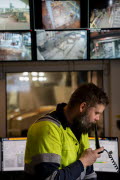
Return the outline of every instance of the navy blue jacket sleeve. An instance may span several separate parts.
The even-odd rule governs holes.
[[[37,180],[50,180],[48,179],[53,180],[76,180],[80,175],[81,177],[81,174],[84,170],[83,164],[79,160],[62,169],[59,169],[59,164],[55,163],[53,163],[47,162],[49,163],[44,162],[39,164],[40,165],[36,165],[35,170],[35,174],[34,176],[27,174],[25,176],[27,180],[29,179],[30,180],[36,179]]]
[[[94,173],[93,166],[91,166],[87,167],[86,172],[84,173],[84,168],[82,162],[79,160],[77,160],[77,161],[62,169],[57,169],[59,168],[59,164],[55,163],[41,163],[35,167],[35,177],[32,177],[30,174],[29,178],[25,178],[28,179],[33,179],[35,178],[37,180],[37,179],[44,180],[50,180],[48,179],[53,180],[77,180],[77,178],[85,176],[84,177],[84,179],[94,180],[98,179],[94,176]],[[86,173],[86,176],[85,174]]]

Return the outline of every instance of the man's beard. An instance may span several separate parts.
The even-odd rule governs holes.
[[[88,110],[84,111],[86,112],[80,113],[77,117],[76,116],[73,120],[72,128],[75,130],[79,131],[79,132],[84,134],[88,133],[94,129],[94,124],[96,123],[91,123],[88,115]]]

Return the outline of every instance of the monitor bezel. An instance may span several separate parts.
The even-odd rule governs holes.
[[[106,58],[92,58],[91,55],[91,50],[90,45],[91,47],[91,40],[92,42],[91,38],[92,40],[91,35],[92,31],[95,32],[101,32],[99,31],[103,32],[101,31],[106,32],[104,31],[108,32],[106,31],[111,31],[111,35],[113,30],[114,31],[119,31],[119,35],[120,33],[120,28],[89,28],[89,33],[88,38],[89,36],[89,40],[88,47],[89,45],[89,50],[88,55],[89,53],[89,59],[92,60],[96,61],[99,60],[104,61],[109,60],[110,61],[115,60],[119,60],[120,58],[120,57],[116,58],[118,57],[108,58],[110,57]],[[115,38],[114,32],[113,33],[113,34]],[[98,38],[93,38],[96,39],[100,39]],[[102,36],[104,36],[103,34]]]
[[[34,14],[33,5],[33,1],[31,0],[26,0],[28,1],[29,9],[29,21],[30,19],[29,24],[29,28],[24,28],[26,29],[20,28],[21,29],[16,28],[18,29],[12,28],[14,29],[10,28],[4,29],[0,29],[0,31],[15,31],[19,30],[23,31],[21,30],[25,31],[24,30],[28,31],[34,28]]]
[[[80,27],[76,29],[84,28],[88,28],[89,27],[88,14],[88,0],[72,0],[73,1],[79,1],[80,3],[80,17],[79,21],[80,23]],[[34,10],[35,18],[35,29],[43,29],[50,30],[54,30],[54,29],[49,28],[45,28],[43,25],[42,20],[42,0],[40,2],[40,0],[38,1],[34,1],[34,6],[35,12]],[[66,1],[64,0],[53,0],[56,1]],[[63,28],[57,28],[56,30],[63,29]],[[66,29],[75,29],[73,28],[65,28]],[[43,0],[46,1],[48,0]],[[70,1],[71,1],[71,0],[67,0]]]
[[[67,61],[65,62],[74,61],[78,61],[76,62],[83,61],[88,61],[89,60],[89,56],[88,49],[89,49],[88,44],[89,43],[88,38],[88,29],[81,28],[83,29],[63,29],[55,30],[51,30],[37,29],[35,32],[36,36],[35,34],[36,38],[36,58],[38,62],[53,62],[57,61],[55,62],[60,61]],[[86,54],[86,58],[82,59],[64,59],[66,58],[60,59],[50,59],[40,60],[38,59],[37,50],[38,47],[37,42],[37,33],[38,31],[53,32],[51,31],[55,32],[59,31],[58,32],[70,31],[72,32],[79,31],[85,31],[86,33],[86,49],[87,47]]]
[[[1,165],[1,170],[0,171],[3,171],[1,172],[6,173],[7,172],[12,174],[14,172],[24,172],[24,170],[3,170],[3,142],[6,138],[7,141],[11,140],[15,140],[13,141],[18,140],[16,141],[20,140],[24,140],[25,141],[26,140],[27,142],[27,137],[2,137],[0,138],[1,148],[1,153],[0,151],[1,155],[1,163],[0,161]]]
[[[35,39],[35,32],[32,30],[11,30],[7,31],[3,30],[0,30],[0,33],[30,33],[31,37],[31,59],[23,60],[25,59],[21,60],[20,59],[16,60],[11,60],[13,59],[9,60],[2,60],[1,58],[0,63],[5,62],[3,63],[8,62],[25,62],[36,61],[36,52],[35,54],[36,50],[36,46],[35,48],[36,44],[36,43],[34,39]]]

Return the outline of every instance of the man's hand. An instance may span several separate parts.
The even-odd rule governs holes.
[[[101,154],[97,154],[105,149],[103,148],[105,147],[101,147],[101,148],[94,150],[93,150],[90,148],[86,149],[82,154],[79,160],[82,162],[84,167],[86,167],[92,165],[96,160],[98,158],[102,155]]]

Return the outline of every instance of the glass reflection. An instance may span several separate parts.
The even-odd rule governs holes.
[[[7,136],[26,136],[27,130],[32,123],[41,116],[49,112],[50,111],[54,110],[57,104],[63,102],[67,103],[71,94],[80,84],[80,83],[87,82],[92,82],[99,86],[100,87],[102,87],[102,72],[100,71],[82,71],[78,72],[34,72],[12,73],[7,73],[7,128]],[[103,134],[103,122],[102,120],[100,125],[99,132]]]

